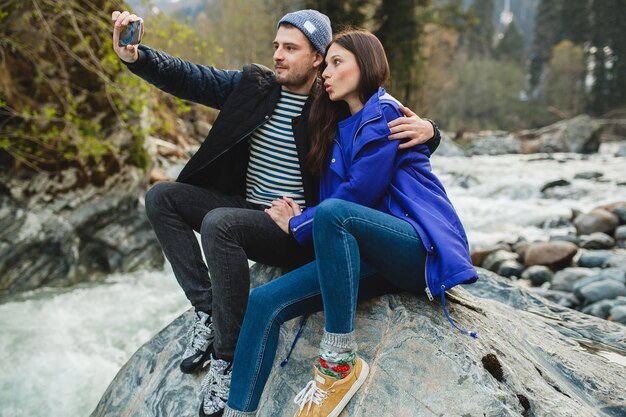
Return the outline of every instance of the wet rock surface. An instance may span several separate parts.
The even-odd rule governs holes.
[[[162,267],[164,259],[151,227],[148,222],[141,201],[146,185],[143,171],[136,168],[127,167],[105,179],[103,185],[81,184],[79,172],[70,169],[55,175],[42,173],[26,180],[4,177],[0,179],[4,192],[0,194],[0,294],[14,293],[44,286],[66,286],[85,281],[92,281],[114,272],[129,272],[144,268]]]
[[[626,362],[626,327],[560,306],[515,285],[511,281],[480,269],[478,283],[450,291],[448,297],[450,313],[462,327],[478,330],[478,339],[473,339],[462,335],[448,324],[439,303],[406,294],[388,295],[360,304],[355,322],[360,354],[369,362],[371,371],[367,381],[348,405],[344,415],[357,416],[521,416],[621,416],[626,414],[626,373],[614,371]],[[118,373],[91,416],[196,416],[199,405],[198,391],[204,372],[194,376],[181,374],[178,365],[185,341],[185,334],[192,318],[190,310],[177,319],[138,351]],[[292,402],[294,395],[309,381],[323,326],[323,315],[319,312],[310,318],[286,368],[275,365],[262,398],[258,416],[265,417],[292,416],[295,411]],[[297,318],[282,326],[277,358],[283,358],[291,345],[299,324]],[[281,272],[266,268],[260,274],[264,280]]]

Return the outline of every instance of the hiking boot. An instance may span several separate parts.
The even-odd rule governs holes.
[[[205,363],[209,357],[214,338],[214,333],[210,316],[202,311],[198,311],[195,316],[195,320],[188,332],[188,342],[184,353],[182,362],[180,364],[180,370],[184,373],[193,373],[198,371],[204,367]]]
[[[204,378],[201,385],[201,393],[203,400],[199,412],[199,417],[215,417],[222,416],[227,402],[230,388],[232,369],[232,363],[219,359],[211,355],[211,360],[208,372]]]
[[[357,358],[354,366],[349,375],[342,379],[337,379],[323,374],[314,367],[315,374],[314,379],[308,383],[304,389],[295,397],[294,402],[299,406],[299,410],[295,413],[294,417],[337,417],[342,411],[356,392],[364,382],[369,372],[369,366],[361,358]]]

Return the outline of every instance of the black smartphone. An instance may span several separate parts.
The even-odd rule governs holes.
[[[140,43],[143,31],[143,21],[140,17],[140,19],[130,23],[121,31],[118,45],[121,47],[129,45],[135,45]]]

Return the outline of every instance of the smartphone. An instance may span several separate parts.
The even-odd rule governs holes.
[[[139,19],[135,21],[130,23],[121,31],[119,39],[119,46],[121,47],[129,45],[135,45],[140,43],[143,31],[143,21],[140,17]]]

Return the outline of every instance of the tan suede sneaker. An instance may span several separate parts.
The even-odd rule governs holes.
[[[315,374],[314,379],[308,383],[304,389],[295,397],[294,402],[299,406],[299,410],[295,413],[294,417],[337,417],[345,407],[356,392],[364,382],[369,372],[369,367],[367,363],[358,357],[354,366],[349,375],[342,379],[337,379],[323,374],[314,368]]]

